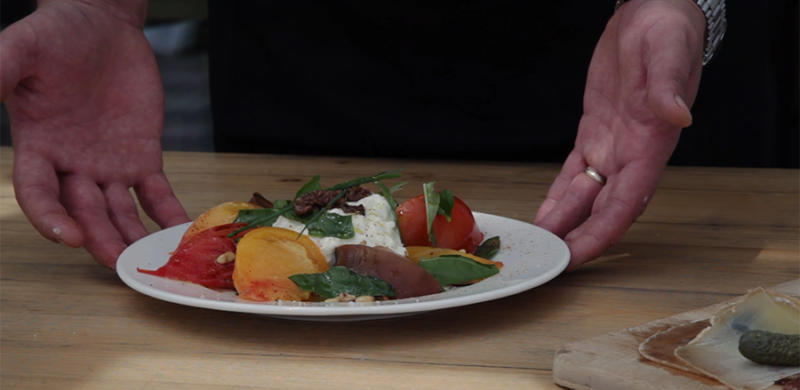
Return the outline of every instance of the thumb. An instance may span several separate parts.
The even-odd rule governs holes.
[[[696,79],[699,83],[699,73],[702,68],[701,60],[702,48],[699,55],[690,51],[690,45],[685,36],[676,31],[665,32],[657,35],[649,41],[650,50],[649,61],[646,65],[647,73],[647,103],[659,119],[671,125],[681,128],[689,127],[692,123],[692,115],[689,108],[694,99],[696,88],[688,85]]]
[[[32,71],[36,52],[36,44],[35,33],[27,26],[24,20],[13,24],[0,33],[0,101],[5,101],[18,85],[20,81],[32,75]]]

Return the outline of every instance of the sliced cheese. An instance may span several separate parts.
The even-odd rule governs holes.
[[[697,337],[698,334],[710,326],[710,320],[704,319],[674,326],[667,330],[656,333],[640,344],[639,351],[641,355],[647,359],[659,364],[695,374],[704,375],[691,365],[684,362],[675,355],[676,348],[686,345]]]
[[[770,366],[757,364],[743,357],[738,350],[739,337],[748,330],[760,330],[788,334],[800,334],[800,302],[790,297],[766,293],[763,289],[759,288],[750,292],[743,301],[725,307],[711,319],[711,326],[705,329],[690,343],[675,350],[675,356],[682,361],[706,375],[711,377],[736,390],[761,390],[770,386],[776,381],[789,376],[800,373],[800,367]]]

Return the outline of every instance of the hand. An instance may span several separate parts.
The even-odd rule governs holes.
[[[164,96],[154,55],[142,32],[144,13],[141,7],[127,13],[124,7],[140,0],[110,2],[66,1],[40,2],[39,10],[0,33],[0,51],[3,55],[0,71],[0,98],[6,102],[10,117],[14,157],[13,181],[17,200],[23,212],[43,237],[74,247],[83,246],[103,265],[114,269],[118,256],[126,246],[147,234],[129,188],[133,188],[144,211],[161,227],[169,227],[189,220],[163,173],[160,140],[163,127]]]
[[[698,6],[690,0],[634,0],[623,5],[610,20],[597,45],[590,64],[584,98],[584,113],[581,119],[574,148],[551,187],[535,218],[536,224],[564,238],[571,251],[569,271],[599,256],[617,242],[644,211],[656,190],[663,170],[677,143],[682,128],[689,126],[693,120],[689,110],[696,95],[701,74],[705,18]],[[604,187],[582,172],[590,166],[608,178]]]

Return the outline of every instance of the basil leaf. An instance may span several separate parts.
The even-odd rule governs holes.
[[[326,190],[332,191],[341,190],[339,194],[335,197],[324,207],[317,211],[307,220],[306,224],[298,236],[302,234],[312,224],[318,221],[331,207],[337,201],[346,195],[346,189],[371,182],[378,182],[384,179],[393,178],[401,176],[398,170],[379,173],[372,176],[359,178],[335,185]],[[298,192],[298,196],[304,188],[308,187],[311,188],[318,184],[319,180],[317,175]]]
[[[260,209],[247,209],[239,210],[237,217],[233,222],[236,223],[247,223],[249,224],[255,221],[267,218],[271,216],[279,211],[278,209],[262,208]]]
[[[430,182],[428,183],[424,183],[423,188],[424,199],[426,206],[427,226],[427,230],[432,246],[436,247],[437,245],[433,228],[433,223],[438,212],[440,201],[440,197],[434,188],[435,182]]]
[[[384,172],[382,172],[372,176],[363,177],[352,180],[335,185],[332,187],[328,188],[328,190],[340,190],[358,186],[364,184],[372,182],[376,182],[387,179],[401,177],[400,170],[395,170]]]
[[[333,237],[341,239],[349,239],[355,237],[355,232],[352,220],[352,215],[341,215],[333,213],[325,213],[316,221],[307,225],[309,235],[317,237]]]
[[[486,240],[475,249],[474,255],[486,259],[492,259],[496,255],[500,248],[500,238],[497,236]]]
[[[316,190],[321,190],[320,179],[320,175],[316,175],[311,179],[304,185],[299,189],[294,198],[298,198],[305,194],[310,193]]]
[[[453,207],[455,203],[453,193],[449,190],[444,190],[439,193],[440,199],[439,209],[438,207],[437,213],[445,216],[448,222],[451,221],[451,216]]]
[[[228,237],[232,237],[243,231],[256,227],[271,226],[278,218],[280,216],[292,210],[292,206],[285,206],[279,209],[258,209],[240,210],[236,220],[233,222],[241,222],[249,224],[229,234]]]
[[[309,235],[317,237],[334,237],[342,239],[349,239],[355,237],[355,230],[352,221],[352,215],[342,215],[334,213],[323,213],[316,220],[312,221],[313,216],[300,216],[292,210],[283,215],[285,218],[305,224],[304,231],[308,229]]]
[[[286,200],[276,199],[273,204],[273,208],[278,209],[280,209],[293,204],[293,202],[288,200]]]
[[[301,216],[297,214],[294,210],[290,210],[290,211],[282,215],[288,219],[306,224],[311,218],[311,216]]]
[[[459,255],[442,255],[435,258],[421,260],[419,265],[428,272],[433,275],[442,286],[464,283],[473,280],[486,278],[499,273],[499,269],[493,264],[487,264],[481,263],[467,257]]]
[[[341,266],[336,266],[323,273],[307,274],[300,274],[289,276],[290,279],[303,290],[314,292],[325,298],[332,298],[337,296],[342,293],[358,296],[394,296],[395,294],[391,285],[380,279],[371,276],[358,274],[348,268]]]
[[[310,225],[314,223],[322,217],[330,208],[334,204],[341,198],[346,195],[346,191],[341,191],[337,196],[330,200],[328,204],[324,207],[313,214],[299,234],[298,237],[307,229],[308,229]]]

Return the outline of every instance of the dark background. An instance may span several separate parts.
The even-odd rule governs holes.
[[[715,58],[704,70],[699,94],[693,108],[694,124],[685,130],[670,165],[797,168],[800,163],[800,128],[798,64],[798,20],[800,13],[797,0],[774,0],[755,2],[743,0],[727,0],[728,30],[721,49]],[[164,150],[213,150],[208,75],[206,4],[200,1],[172,0],[151,0],[147,29],[154,48],[160,47],[158,40],[169,36],[169,32],[160,35],[157,30],[182,29],[190,32],[191,37],[171,49],[156,49],[167,98],[164,143]],[[5,27],[34,10],[34,1],[0,1],[0,23]],[[10,145],[7,115],[4,106],[0,125],[0,144]]]

